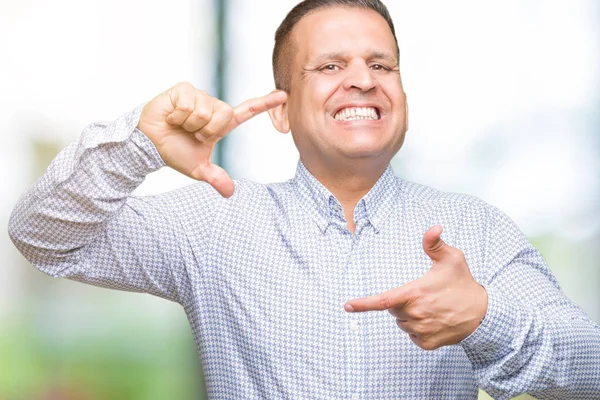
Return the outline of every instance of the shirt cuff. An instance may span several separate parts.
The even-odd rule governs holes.
[[[109,174],[104,176],[122,176],[121,187],[125,181],[127,186],[132,186],[132,190],[150,173],[162,168],[165,164],[151,140],[137,128],[140,116],[144,105],[142,104],[113,122],[95,123],[88,125],[82,133],[79,139],[60,152],[50,165],[47,172],[43,175],[33,189],[33,193],[39,198],[44,198],[54,191],[58,185],[76,177],[78,171],[85,170],[88,176],[94,175],[93,171],[100,172],[105,169]]]
[[[495,289],[484,285],[488,295],[488,308],[483,321],[473,333],[459,343],[462,346],[472,363],[477,366],[487,365],[505,357],[508,354],[515,351],[515,340],[518,328],[525,318],[524,310],[495,291]]]
[[[160,155],[158,151],[150,139],[142,132],[136,127],[131,134],[130,139],[133,142],[147,155],[147,164],[150,169],[154,171],[166,166],[166,164]]]
[[[80,144],[75,158],[79,158],[84,151],[88,149],[95,148],[101,145],[111,143],[119,143],[130,139],[151,157],[150,164],[154,164],[155,169],[159,169],[165,165],[158,152],[147,136],[140,131],[137,127],[143,109],[146,104],[141,104],[129,112],[123,115],[111,123],[94,123],[89,125],[83,132]]]

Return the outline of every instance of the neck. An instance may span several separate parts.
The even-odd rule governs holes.
[[[354,216],[354,210],[359,201],[370,191],[387,167],[388,163],[381,163],[377,165],[370,164],[366,165],[357,161],[354,168],[337,168],[327,165],[307,165],[303,159],[303,163],[310,173],[336,197],[342,206],[347,223],[348,230],[354,233],[355,229]]]

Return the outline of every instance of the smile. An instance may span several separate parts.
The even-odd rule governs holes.
[[[373,107],[347,107],[338,111],[334,116],[335,119],[339,121],[369,120],[379,120],[380,116],[378,110]]]

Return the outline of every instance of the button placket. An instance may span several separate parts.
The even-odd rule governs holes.
[[[347,362],[346,369],[346,399],[350,399],[359,398],[360,392],[358,388],[362,387],[364,379],[363,361],[364,357],[364,353],[361,321],[363,317],[360,313],[346,313],[345,317],[346,357]],[[359,243],[359,238],[356,234],[350,238],[352,244],[348,259],[345,287],[346,293],[345,300],[360,297],[364,292],[362,277],[360,248]]]

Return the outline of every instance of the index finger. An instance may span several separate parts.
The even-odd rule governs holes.
[[[278,90],[261,97],[251,99],[244,102],[234,108],[234,115],[228,130],[231,130],[259,114],[284,104],[287,100],[287,93],[283,91]]]
[[[402,306],[408,303],[410,299],[406,290],[402,286],[397,288],[371,296],[357,299],[350,300],[344,305],[344,309],[349,312],[380,311],[386,310],[393,307]]]

